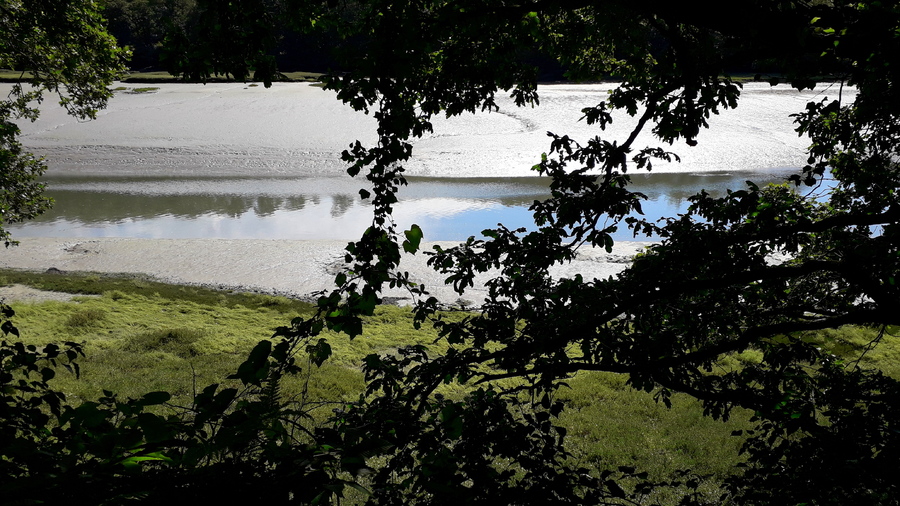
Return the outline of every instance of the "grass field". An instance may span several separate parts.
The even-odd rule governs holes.
[[[166,71],[150,71],[148,72],[129,72],[127,76],[123,77],[119,82],[128,83],[153,83],[184,82]],[[317,82],[322,75],[321,73],[317,73],[296,71],[282,73],[283,81],[292,82]],[[25,73],[4,69],[0,69],[0,82],[13,82],[23,79],[29,79],[32,75],[26,71]],[[229,82],[232,80],[218,77],[209,78],[209,82]]]
[[[13,303],[22,341],[34,344],[68,341],[84,342],[86,357],[80,361],[82,378],[63,373],[52,381],[74,401],[96,399],[105,388],[125,397],[137,397],[149,391],[166,390],[174,394],[173,404],[188,404],[193,393],[212,383],[225,383],[257,341],[271,337],[275,328],[287,324],[293,317],[311,314],[313,308],[304,302],[265,295],[221,292],[201,288],[163,284],[142,278],[84,274],[42,274],[0,270],[0,285],[23,284],[41,289],[81,294],[70,302]],[[655,402],[650,394],[626,387],[624,375],[585,373],[575,376],[560,394],[569,404],[560,422],[569,429],[569,446],[582,465],[603,469],[627,464],[650,472],[652,476],[665,477],[677,469],[691,469],[697,473],[723,477],[737,462],[741,439],[732,435],[732,431],[749,427],[750,413],[737,412],[727,424],[704,417],[697,402],[685,396],[675,396],[671,410]],[[284,396],[297,396],[304,392],[310,399],[339,403],[357,398],[364,386],[359,364],[367,354],[389,352],[400,345],[415,343],[434,347],[435,333],[429,330],[415,331],[408,309],[382,305],[368,321],[362,336],[351,341],[342,335],[327,335],[335,355],[321,367],[307,366],[303,374],[284,385]],[[900,346],[889,335],[877,350],[864,352],[875,335],[870,330],[853,328],[821,333],[815,339],[868,367],[878,367],[897,377]],[[323,418],[333,406],[325,404]],[[753,360],[751,355],[733,360]]]
[[[150,83],[183,82],[176,77],[166,71],[133,71],[119,81],[125,83]],[[292,82],[317,82],[325,74],[312,72],[294,71],[282,72],[283,81]],[[0,82],[9,81],[17,81],[23,78],[30,78],[30,74],[13,71],[5,69],[0,69]],[[756,81],[757,76],[754,74],[740,74],[730,76],[735,82],[749,82]],[[217,77],[213,77],[208,80],[211,82],[228,82],[228,79]],[[769,76],[760,76],[764,81]]]

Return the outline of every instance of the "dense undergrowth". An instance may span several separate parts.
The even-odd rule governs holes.
[[[275,329],[298,316],[309,316],[313,308],[305,302],[267,295],[218,291],[195,287],[171,285],[140,278],[82,274],[56,274],[1,271],[0,284],[24,284],[41,289],[79,294],[70,302],[13,303],[21,342],[38,346],[69,341],[83,344],[85,356],[79,359],[80,375],[61,373],[51,380],[52,387],[65,394],[68,405],[76,406],[114,392],[121,398],[137,399],[149,392],[164,391],[173,395],[166,403],[151,408],[160,414],[174,413],[183,408],[209,383],[238,388],[240,381],[224,379],[238,370],[259,341],[271,338]],[[709,487],[734,470],[743,439],[732,434],[750,427],[751,412],[736,412],[727,423],[705,417],[699,403],[686,396],[674,396],[671,409],[655,401],[652,395],[627,386],[625,376],[607,373],[579,373],[557,395],[568,405],[559,422],[566,428],[572,457],[588,468],[601,469],[631,466],[647,471],[656,479],[665,479],[681,468],[710,477]],[[278,396],[285,402],[300,401],[313,408],[305,423],[311,427],[324,424],[337,410],[360,396],[365,387],[361,364],[369,354],[390,354],[401,345],[418,344],[438,351],[442,348],[435,332],[426,327],[416,331],[410,310],[382,305],[367,321],[362,335],[352,340],[326,333],[335,354],[319,367],[309,361],[301,365],[301,373],[283,378]],[[876,353],[866,349],[875,336],[867,329],[847,328],[808,336],[845,357],[897,377],[900,343],[884,335]],[[723,360],[720,367],[727,370],[758,359],[749,352]],[[459,385],[443,394],[458,397]]]

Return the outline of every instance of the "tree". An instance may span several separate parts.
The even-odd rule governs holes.
[[[186,490],[217,491],[226,483],[239,483],[243,497],[290,504],[338,499],[348,486],[367,486],[369,503],[637,504],[656,486],[682,493],[680,504],[897,504],[894,474],[900,452],[897,380],[838,358],[814,333],[848,324],[874,327],[877,335],[867,349],[879,346],[896,328],[900,162],[898,75],[900,6],[895,2],[746,1],[727,13],[700,3],[685,5],[659,1],[575,0],[520,2],[473,0],[319,2],[296,0],[295,6],[311,26],[343,34],[356,51],[345,52],[347,73],[328,79],[340,99],[377,118],[379,141],[375,146],[352,145],[343,155],[353,176],[363,173],[372,184],[373,224],[359,240],[347,245],[347,270],[335,276],[336,289],[319,299],[317,314],[276,330],[274,343],[260,343],[233,377],[258,390],[250,398],[212,384],[197,394],[190,416],[161,419],[142,410],[167,398],[159,393],[121,402],[111,395],[77,408],[52,408],[58,396],[46,389],[47,374],[36,361],[69,359],[78,353],[0,345],[3,412],[35,421],[48,411],[61,414],[50,439],[41,428],[25,439],[37,464],[12,471],[27,477],[45,468],[56,486],[89,474],[100,502],[177,497]],[[462,295],[478,272],[499,269],[477,310],[457,316],[396,269],[402,252],[420,253],[422,229],[398,230],[390,216],[405,180],[403,163],[414,154],[410,139],[431,131],[431,118],[494,108],[496,93],[509,92],[520,105],[539,104],[535,69],[519,57],[536,49],[560,59],[574,79],[612,77],[622,82],[604,101],[583,111],[585,121],[597,127],[597,136],[582,145],[560,133],[550,134],[548,152],[536,158],[535,171],[551,179],[551,198],[532,205],[537,231],[490,229],[456,247],[432,250],[430,261]],[[723,497],[703,497],[690,471],[659,484],[633,468],[586,469],[569,462],[564,431],[554,421],[566,407],[555,395],[566,379],[582,370],[627,374],[629,384],[667,403],[675,391],[699,398],[709,416],[726,419],[736,407],[753,410],[756,424],[745,445],[746,464],[728,479]],[[656,223],[632,216],[645,197],[629,189],[629,172],[675,156],[669,146],[702,142],[709,115],[738,106],[742,87],[722,71],[755,62],[782,72],[767,78],[806,89],[824,75],[858,90],[853,103],[826,96],[796,113],[797,130],[810,136],[809,160],[786,185],[738,189],[719,199],[702,192],[692,197],[689,212]],[[386,286],[403,286],[416,296],[415,321],[438,328],[446,352],[414,345],[365,359],[367,393],[335,414],[331,424],[295,438],[288,429],[298,413],[276,399],[279,377],[297,372],[300,357],[319,365],[332,353],[321,333],[326,328],[358,336]],[[661,239],[619,276],[606,279],[552,278],[548,267],[571,259],[581,247],[610,247],[615,226]],[[626,139],[608,139],[603,131],[618,109],[638,118]],[[723,370],[721,358],[749,349],[760,360]],[[434,392],[443,383],[467,383],[469,393],[453,399]],[[829,177],[834,187],[820,196],[799,192]],[[651,130],[659,145],[636,146],[638,132]]]
[[[106,0],[104,14],[109,23],[109,31],[117,40],[120,46],[129,48],[132,54],[129,63],[131,69],[159,68],[159,59],[162,42],[169,31],[183,28],[197,6],[195,0]]]
[[[1,0],[0,5],[0,30],[5,35],[0,42],[0,68],[13,70],[21,73],[8,96],[0,104],[0,224],[0,238],[8,246],[13,243],[3,226],[32,218],[48,208],[51,201],[43,195],[43,185],[36,180],[47,169],[43,162],[24,150],[18,140],[19,130],[14,121],[22,119],[34,121],[39,115],[38,107],[45,92],[55,93],[69,113],[80,118],[93,118],[99,108],[103,107],[112,93],[107,86],[124,71],[123,61],[127,54],[105,30],[105,23],[96,2],[84,0],[65,2],[46,0]]]
[[[437,327],[450,350],[440,354],[417,347],[365,361],[369,395],[341,417],[347,441],[380,437],[394,448],[375,474],[373,502],[596,502],[624,500],[627,493],[606,475],[591,476],[565,462],[564,434],[551,422],[563,407],[552,400],[558,387],[578,370],[626,373],[633,388],[655,392],[662,403],[677,391],[697,397],[711,417],[726,418],[737,406],[755,411],[757,426],[746,443],[747,468],[729,479],[730,500],[751,504],[896,504],[898,494],[890,473],[899,460],[897,380],[840,360],[815,339],[815,331],[852,324],[878,329],[872,348],[898,325],[898,186],[900,182],[897,83],[900,6],[895,2],[748,1],[729,11],[704,3],[591,1],[505,2],[475,0],[399,2],[373,0],[355,3],[360,13],[352,34],[366,42],[347,73],[327,81],[340,99],[378,119],[379,142],[372,147],[355,144],[343,154],[352,176],[362,172],[372,184],[373,223],[360,240],[347,246],[348,272],[337,277],[337,289],[319,301],[324,326],[359,335],[362,315],[371,314],[385,285],[406,287],[417,297],[416,320]],[[414,154],[410,139],[431,131],[431,117],[494,109],[495,94],[507,90],[519,105],[539,104],[534,70],[518,58],[534,46],[560,59],[575,79],[616,78],[622,84],[598,105],[584,110],[584,121],[597,126],[597,136],[584,144],[554,133],[535,170],[552,180],[552,198],[532,205],[537,231],[493,229],[454,248],[433,250],[430,262],[462,295],[476,273],[499,269],[479,310],[457,322],[441,317],[446,308],[396,269],[402,251],[416,253],[423,233],[417,228],[397,231],[390,214],[405,181],[403,163]],[[791,178],[792,186],[746,187],[718,199],[700,192],[686,214],[655,223],[631,216],[645,197],[629,190],[629,171],[652,168],[653,160],[678,158],[668,146],[701,142],[708,116],[739,105],[741,85],[724,74],[725,66],[755,61],[781,72],[767,79],[805,89],[823,77],[857,89],[857,99],[848,104],[837,90],[795,114],[798,133],[810,135],[809,162]],[[661,239],[620,276],[608,279],[553,279],[548,267],[571,259],[582,246],[611,247],[613,230],[623,227]],[[637,125],[626,139],[609,139],[603,132],[617,109],[637,118]],[[481,386],[464,399],[452,401],[433,395],[442,382],[468,382]],[[717,367],[723,357],[747,350],[760,352],[760,362],[724,372]],[[798,189],[820,184],[827,177],[835,187],[819,199]],[[644,147],[634,144],[640,131],[650,130],[660,144]],[[525,391],[536,401],[517,415]],[[504,388],[494,381],[518,377],[516,387]],[[787,254],[788,261],[772,263],[773,254]],[[309,337],[298,329],[287,337]]]
[[[264,81],[267,87],[277,75],[276,59],[272,53],[278,39],[278,26],[280,3],[275,1],[207,0],[197,0],[195,9],[191,11],[183,27],[171,26],[163,42],[161,63],[171,73],[187,80],[204,82],[212,75],[229,77],[238,80],[245,80],[252,76],[254,80]]]

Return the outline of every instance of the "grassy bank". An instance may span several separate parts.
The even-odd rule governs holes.
[[[78,295],[70,302],[13,303],[15,321],[26,343],[37,344],[66,341],[83,342],[87,356],[81,360],[82,379],[63,373],[52,381],[74,401],[96,399],[105,388],[124,397],[137,397],[149,391],[166,390],[174,394],[173,404],[188,404],[192,394],[210,383],[220,383],[237,368],[257,341],[271,337],[274,328],[288,323],[293,317],[311,314],[313,308],[305,302],[257,294],[233,293],[159,283],[141,278],[83,274],[55,274],[0,271],[0,285],[19,284]],[[629,389],[622,374],[579,374],[560,393],[570,404],[561,421],[569,429],[569,445],[582,464],[602,469],[631,464],[661,478],[678,469],[691,469],[700,474],[724,475],[737,461],[741,440],[730,433],[747,427],[750,413],[738,413],[726,424],[704,417],[699,404],[685,396],[676,396],[671,410],[655,402],[650,394]],[[384,305],[369,319],[364,335],[352,341],[341,335],[327,335],[335,356],[320,368],[310,365],[304,368],[305,374],[286,385],[283,394],[339,403],[357,398],[364,385],[359,363],[367,354],[389,352],[399,345],[415,343],[433,347],[436,335],[429,330],[415,331],[409,310]],[[862,328],[820,334],[817,339],[848,357],[859,357],[867,367],[879,367],[897,376],[900,348],[892,337],[875,352],[862,353],[874,334]],[[734,360],[753,360],[752,354]],[[326,417],[331,409],[321,410]]]
[[[127,76],[123,77],[119,82],[128,83],[161,83],[186,82],[165,71],[149,71],[147,72],[129,72]],[[282,78],[278,81],[287,82],[316,82],[324,74],[318,73],[295,71],[282,73]],[[22,79],[30,79],[32,75],[28,72],[24,73],[5,69],[0,69],[0,82],[16,82]],[[231,79],[214,77],[209,79],[209,82],[235,82]]]

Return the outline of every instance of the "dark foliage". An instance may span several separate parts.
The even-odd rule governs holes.
[[[52,0],[30,0],[25,2],[2,0],[0,4],[0,68],[21,72],[21,77],[9,94],[0,101],[0,240],[8,246],[14,242],[3,226],[32,218],[46,210],[52,202],[42,194],[44,186],[37,180],[47,167],[40,160],[23,150],[18,138],[20,131],[15,122],[22,119],[34,121],[38,115],[37,106],[48,92],[57,95],[59,102],[72,116],[91,119],[111,95],[107,87],[124,69],[123,60],[127,53],[117,47],[115,41],[105,30],[105,23],[95,2],[79,0],[60,2]]]
[[[233,499],[288,503],[330,502],[354,487],[372,504],[557,504],[631,504],[645,502],[653,491],[666,487],[685,504],[897,504],[892,470],[898,467],[897,381],[838,358],[810,337],[817,331],[852,324],[890,331],[898,324],[900,97],[896,90],[900,34],[900,5],[894,2],[743,1],[740,13],[703,3],[575,1],[516,3],[493,0],[399,2],[374,0],[351,2],[297,2],[296,8],[323,30],[340,34],[362,51],[345,53],[348,72],[327,80],[339,99],[377,118],[379,141],[374,147],[355,143],[344,154],[350,176],[365,175],[374,190],[359,192],[374,205],[373,225],[346,250],[346,269],[310,319],[297,319],[256,348],[234,376],[245,390],[208,386],[180,414],[162,415],[151,410],[169,399],[159,392],[123,401],[112,395],[74,408],[48,386],[54,360],[75,358],[78,349],[39,349],[3,344],[4,453],[5,467],[4,496],[56,501],[84,482],[93,504],[213,496],[229,485]],[[520,57],[535,47],[559,59],[574,79],[614,75],[622,84],[583,115],[598,135],[583,145],[558,132],[534,169],[551,180],[552,198],[531,206],[538,228],[534,233],[499,226],[458,246],[429,252],[431,263],[461,295],[477,273],[499,268],[477,310],[460,319],[446,319],[443,306],[396,268],[402,253],[421,253],[422,229],[398,230],[390,216],[404,184],[403,163],[413,155],[412,139],[431,131],[432,117],[494,109],[496,93],[508,92],[519,105],[538,104],[537,70]],[[625,373],[632,388],[654,392],[663,404],[677,391],[699,398],[709,416],[724,419],[738,406],[757,413],[744,450],[747,462],[726,481],[721,497],[702,497],[698,478],[687,471],[661,484],[632,468],[584,469],[567,460],[565,433],[555,421],[565,407],[555,393],[578,371]],[[806,89],[827,75],[840,85],[795,115],[798,132],[811,136],[808,163],[786,185],[736,190],[719,199],[700,192],[686,214],[651,223],[636,216],[644,196],[629,190],[629,172],[675,156],[673,145],[700,143],[710,115],[738,106],[742,87],[721,72],[726,63],[748,53],[786,73],[766,78]],[[415,321],[439,329],[444,353],[416,345],[364,360],[367,393],[337,412],[330,426],[313,430],[303,423],[311,406],[292,406],[278,398],[278,379],[328,359],[332,349],[319,335],[325,328],[358,336],[386,286],[407,288],[416,298]],[[609,248],[616,228],[643,232],[660,240],[620,275],[609,279],[553,278],[548,269],[589,246]],[[637,117],[635,129],[623,140],[604,134],[615,110]],[[717,367],[723,357],[749,350],[761,355],[759,362],[728,370]],[[467,383],[468,393],[452,399],[435,393],[441,384]],[[830,177],[834,188],[818,199],[796,190],[817,184]],[[651,131],[657,145],[635,145],[642,130]],[[857,88],[850,104],[841,95],[844,85]]]

